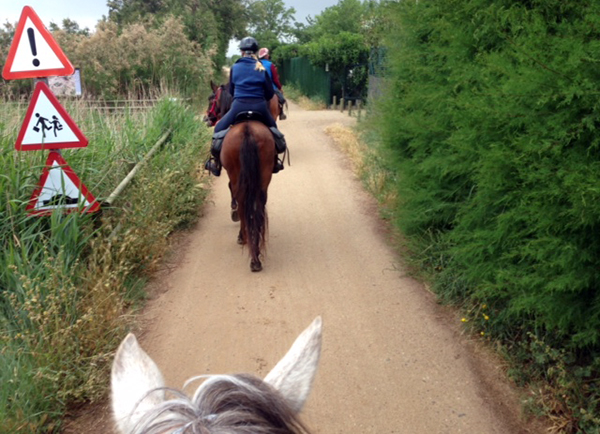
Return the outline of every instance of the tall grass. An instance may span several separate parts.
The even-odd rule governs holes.
[[[33,217],[26,214],[25,207],[40,176],[48,153],[43,151],[16,152],[13,145],[26,107],[7,103],[0,112],[0,124],[3,128],[0,140],[0,193],[4,197],[0,204],[0,401],[0,422],[3,432],[52,432],[60,429],[60,417],[69,403],[94,400],[105,393],[108,361],[129,322],[131,309],[139,295],[139,282],[154,269],[168,245],[168,235],[176,228],[194,221],[204,194],[198,183],[198,169],[205,152],[204,146],[209,142],[207,130],[194,115],[194,111],[175,99],[165,97],[149,112],[122,111],[108,115],[81,103],[65,104],[67,110],[91,142],[86,149],[63,150],[63,157],[97,199],[106,198],[129,171],[147,152],[166,129],[173,131],[168,143],[138,174],[135,180],[109,209],[104,209],[101,215],[62,214],[60,210],[47,217]]]

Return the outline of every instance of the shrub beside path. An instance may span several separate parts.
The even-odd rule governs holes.
[[[541,433],[543,428],[521,416],[520,397],[506,379],[502,365],[479,344],[463,334],[458,315],[436,303],[434,296],[419,282],[408,276],[396,251],[389,244],[385,225],[378,217],[376,202],[362,189],[344,157],[323,130],[333,123],[352,125],[356,120],[336,111],[306,111],[291,103],[288,120],[278,122],[291,148],[292,165],[273,177],[268,197],[269,237],[263,272],[250,273],[247,253],[236,244],[238,226],[229,219],[229,194],[226,175],[214,180],[213,189],[198,225],[179,242],[168,267],[149,285],[152,298],[142,316],[141,344],[163,370],[168,385],[179,388],[187,378],[198,374],[246,372],[264,376],[285,352],[298,333],[318,314],[324,318],[324,336],[321,366],[302,418],[316,434],[353,433]],[[94,425],[94,432],[110,432],[106,408],[78,423]]]

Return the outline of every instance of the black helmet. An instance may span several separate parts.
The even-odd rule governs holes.
[[[254,52],[258,51],[259,45],[258,47],[258,43],[255,38],[251,37],[246,37],[241,40],[239,47],[240,50],[245,51],[250,51]]]

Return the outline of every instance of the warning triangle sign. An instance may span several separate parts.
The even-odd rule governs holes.
[[[36,13],[30,6],[25,6],[22,11],[2,74],[3,78],[7,80],[31,78],[38,78],[52,76],[66,76],[74,74],[74,67],[68,59]]]
[[[67,212],[71,212],[78,211],[90,213],[100,210],[100,204],[87,189],[59,153],[51,151],[48,158],[38,185],[32,196],[26,209],[32,214],[36,214],[41,215],[50,214],[56,209],[63,209]]]
[[[16,150],[60,149],[84,147],[88,146],[88,140],[74,122],[45,83],[40,81],[36,85],[33,95],[15,145]]]

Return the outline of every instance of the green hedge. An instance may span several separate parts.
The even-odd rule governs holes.
[[[390,4],[390,15],[394,24],[388,40],[389,96],[379,104],[377,127],[382,130],[383,142],[398,171],[399,204],[397,222],[427,266],[436,271],[435,286],[442,297],[467,306],[478,329],[503,343],[552,385],[565,417],[571,421],[572,432],[598,426],[598,386],[600,338],[600,175],[600,3],[592,1],[548,0],[513,1],[505,0],[433,0]],[[565,363],[560,378],[547,370],[558,359]],[[583,388],[578,398],[569,395],[576,383]],[[547,351],[522,351],[540,343]]]

